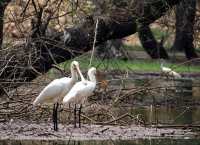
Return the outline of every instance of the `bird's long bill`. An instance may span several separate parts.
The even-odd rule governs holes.
[[[79,67],[77,66],[76,68],[78,73],[80,76],[82,81],[85,81],[85,78],[83,76],[82,72],[81,72]]]

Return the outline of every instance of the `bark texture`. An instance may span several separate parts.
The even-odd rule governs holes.
[[[194,37],[193,39],[194,29],[193,31],[195,20],[196,4],[196,0],[183,0],[180,4],[176,6],[176,32],[175,41],[173,47],[174,50],[180,51],[184,51],[187,58],[190,59],[198,57],[195,51],[195,49],[193,43]]]
[[[2,47],[3,37],[3,31],[4,17],[4,13],[7,5],[9,4],[10,0],[3,0],[1,1],[0,2],[0,47]]]
[[[153,22],[157,19],[164,15],[170,8],[182,0],[159,0],[153,1],[145,0],[143,7],[135,7],[131,13],[120,9],[113,9],[108,17],[89,17],[81,24],[76,27],[65,29],[66,34],[63,38],[63,33],[59,33],[51,30],[47,28],[48,22],[48,18],[46,22],[41,22],[41,14],[39,13],[37,17],[36,21],[33,21],[33,32],[30,38],[22,45],[16,46],[12,49],[2,51],[0,55],[1,59],[0,66],[0,79],[1,85],[6,79],[6,83],[15,82],[14,84],[17,85],[16,81],[17,82],[27,81],[31,81],[39,75],[48,71],[52,66],[52,64],[60,63],[70,59],[89,50],[91,50],[94,36],[95,23],[97,18],[99,19],[97,42],[96,44],[98,45],[108,40],[112,39],[121,38],[133,34],[137,31],[137,26],[141,23],[147,25]],[[63,40],[65,40],[65,47],[63,41]]]
[[[78,47],[91,47],[92,45],[94,34],[95,23],[97,18],[99,18],[98,32],[97,39],[97,45],[107,40],[121,38],[133,34],[138,31],[137,30],[138,25],[148,25],[165,14],[165,12],[169,10],[170,8],[182,0],[156,0],[158,1],[153,1],[149,2],[145,1],[144,4],[135,4],[135,10],[134,10],[130,13],[128,9],[126,12],[126,9],[115,8],[110,11],[110,15],[108,17],[88,17],[84,23],[74,27],[66,29],[66,32],[68,32],[68,37],[70,34],[70,39],[66,41],[65,45],[68,46],[73,47],[76,49]],[[80,42],[76,40],[85,40]]]
[[[143,25],[139,27],[138,30],[139,37],[142,45],[151,58],[156,59],[161,58],[166,59],[170,58],[169,57],[166,51],[165,50],[164,46],[163,48],[162,39],[160,43],[158,43],[153,35],[149,26],[147,25]]]

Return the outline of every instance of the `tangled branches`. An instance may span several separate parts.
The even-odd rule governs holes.
[[[163,78],[154,78],[149,79],[145,78],[141,79],[137,79],[139,75],[136,75],[137,77],[133,79],[127,78],[116,78],[123,75],[115,76],[115,79],[110,80],[107,87],[103,89],[98,87],[93,96],[92,95],[84,105],[82,117],[82,121],[85,123],[99,124],[106,125],[121,125],[134,124],[147,125],[150,123],[154,123],[158,122],[154,119],[149,120],[150,114],[145,112],[152,111],[143,106],[154,106],[155,108],[161,105],[176,105],[182,101],[182,102],[186,99],[188,105],[194,103],[194,99],[185,97],[180,99],[184,93],[188,87],[196,87],[193,85],[199,86],[199,83],[193,84],[189,84],[190,81],[183,82],[178,80],[169,80],[163,83]],[[18,88],[14,91],[9,92],[6,97],[6,94],[2,100],[0,106],[0,121],[8,121],[11,119],[17,119],[29,121],[37,121],[44,122],[48,121],[51,117],[51,107],[45,106],[34,108],[31,104],[42,88],[41,86],[45,86],[51,79],[47,76],[43,76],[32,82]],[[73,119],[72,107],[63,108],[63,110],[61,105],[60,110],[60,122],[66,124],[72,123]],[[144,113],[138,112],[133,113],[133,110],[137,107],[144,107]]]

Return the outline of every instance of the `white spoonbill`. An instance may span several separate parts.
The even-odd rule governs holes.
[[[95,90],[96,84],[96,68],[93,67],[88,70],[88,74],[89,80],[85,80],[85,79],[79,69],[78,72],[81,78],[81,81],[76,83],[69,92],[64,98],[63,100],[63,104],[67,104],[72,102],[73,103],[75,104],[74,113],[74,126],[76,129],[76,104],[80,104],[79,113],[79,127],[81,127],[80,117],[81,113],[82,104],[87,98],[88,97],[92,95],[94,90]]]
[[[56,79],[51,82],[46,86],[35,100],[34,99],[33,105],[35,106],[39,104],[54,104],[53,109],[53,116],[54,130],[56,131],[58,130],[57,117],[57,112],[59,104],[60,103],[62,103],[63,97],[69,92],[72,87],[78,80],[77,70],[79,70],[79,64],[77,61],[73,61],[71,64],[71,78],[69,77],[65,77],[58,79]]]
[[[162,62],[160,68],[161,66],[161,70],[165,75],[170,76],[174,78],[181,78],[181,75],[178,73],[174,71],[170,68],[166,67],[163,66],[163,64]]]

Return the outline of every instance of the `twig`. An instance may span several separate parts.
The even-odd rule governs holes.
[[[30,0],[28,0],[28,1],[25,6],[23,10],[20,15],[21,16],[23,17],[22,20],[24,20],[24,17],[25,13],[30,2]],[[23,13],[23,16],[22,15]]]
[[[64,70],[57,66],[58,65],[53,64],[52,67],[58,70],[63,74],[61,75],[67,76],[68,75]]]
[[[54,64],[58,64],[54,58],[53,54],[52,53],[49,49],[47,45],[44,46],[47,51],[48,52],[50,57],[52,60]],[[44,29],[44,31],[45,31],[48,25],[48,24],[47,22]],[[48,19],[48,23],[50,21],[50,19]],[[44,32],[43,31],[43,33],[44,33]]]
[[[106,128],[101,130],[94,133],[94,134],[99,135],[101,132],[101,134],[110,129],[109,127]]]
[[[110,121],[105,122],[102,124],[109,124],[115,122],[124,118],[128,116],[130,117],[129,114],[130,113],[126,113],[122,115],[117,118]]]
[[[43,74],[38,71],[31,65],[30,67],[33,71],[39,75],[41,75]]]
[[[39,18],[37,7],[34,0],[32,0],[32,3],[36,13],[37,17]]]
[[[108,130],[109,130],[109,126],[108,128],[103,129],[99,132],[103,133]]]
[[[87,119],[91,121],[92,123],[96,123],[96,121],[83,114],[81,114],[82,117]]]
[[[186,109],[177,116],[172,122],[173,123],[182,116],[190,109],[190,107],[186,107]]]
[[[1,69],[0,76],[4,73],[4,71],[7,67],[10,62],[14,56],[13,54],[6,63],[3,69]]]
[[[174,67],[171,68],[174,69],[175,69],[182,65],[192,62],[198,60],[200,60],[200,58],[196,58],[189,60],[178,64]]]
[[[95,28],[95,32],[93,44],[91,58],[90,59],[89,68],[91,66],[94,54],[95,48],[96,39],[97,35],[98,26],[99,20],[97,19]]]
[[[8,93],[2,85],[0,83],[0,89],[2,89],[4,93],[5,95],[6,93],[6,96],[10,99],[11,98]]]
[[[185,125],[152,125],[152,127],[161,128],[200,128],[200,125],[197,125],[187,124]]]

